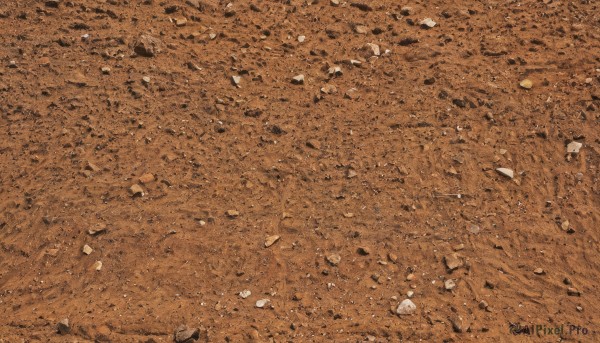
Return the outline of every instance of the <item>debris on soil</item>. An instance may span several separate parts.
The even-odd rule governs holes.
[[[286,0],[282,1],[152,0],[0,1],[0,152],[0,342],[40,341],[171,342],[180,323],[201,328],[198,342],[411,341],[487,341],[507,335],[507,323],[541,316],[548,324],[579,318],[581,326],[600,328],[600,317],[591,312],[600,301],[598,231],[600,220],[600,91],[599,0],[477,1]],[[398,305],[406,298],[419,305],[412,315],[398,315]],[[71,321],[70,333],[60,337],[56,324],[67,316]]]

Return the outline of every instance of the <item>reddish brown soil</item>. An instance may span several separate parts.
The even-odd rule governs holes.
[[[57,9],[44,0],[6,1],[0,5],[0,322],[0,342],[171,342],[177,326],[202,327],[202,341],[325,342],[470,341],[557,341],[558,335],[510,335],[509,324],[564,326],[563,340],[600,342],[600,243],[600,4],[594,0],[452,1],[368,1],[368,7],[306,0],[233,2],[158,0],[60,0]],[[155,56],[146,57],[133,54],[142,34],[155,37]],[[396,315],[395,309],[411,289],[417,309],[413,315]],[[462,266],[449,273],[444,257],[455,253]],[[574,140],[583,144],[579,154],[568,155],[566,145]],[[57,323],[68,317],[71,333],[57,334]],[[589,329],[587,336],[568,333],[569,323]],[[382,56],[371,58],[366,43],[379,44]],[[501,166],[515,171],[512,180],[494,171]],[[327,69],[338,64],[344,75],[329,78]],[[438,23],[429,30],[418,25],[427,16]],[[132,197],[129,188],[138,183],[145,195]],[[342,261],[334,267],[325,258],[338,253]],[[337,94],[319,93],[326,84],[335,85]],[[265,249],[266,236],[280,235],[275,244]],[[518,86],[526,77],[534,83],[529,91]],[[140,184],[140,176],[152,173],[156,180]],[[254,307],[258,299],[272,300],[264,309]],[[297,74],[305,75],[304,85],[290,83]],[[443,284],[452,278],[457,286],[448,292]],[[245,300],[237,294],[246,288],[253,293]],[[94,250],[89,256],[81,252],[86,243]],[[238,88],[231,82],[234,75],[242,76]],[[413,8],[407,17],[401,9],[405,4]],[[356,33],[355,25],[366,26],[366,33]],[[363,61],[359,68],[347,62],[352,59]],[[97,260],[103,262],[100,272],[92,267]],[[354,87],[352,98],[344,97]]]

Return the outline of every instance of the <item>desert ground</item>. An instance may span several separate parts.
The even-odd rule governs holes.
[[[592,0],[417,0],[413,1],[273,0],[229,1],[203,0],[5,0],[0,8],[0,342],[600,342],[600,2]]]

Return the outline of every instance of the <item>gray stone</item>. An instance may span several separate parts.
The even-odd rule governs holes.
[[[409,315],[413,314],[416,310],[417,309],[415,304],[409,299],[404,299],[399,305],[396,310],[397,315]]]

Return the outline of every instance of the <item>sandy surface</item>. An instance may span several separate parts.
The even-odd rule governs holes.
[[[0,342],[172,342],[179,325],[200,329],[199,341],[228,342],[417,342],[511,342],[600,341],[600,288],[600,4],[593,0],[453,1],[371,1],[362,3],[294,0],[276,1],[76,0],[2,1],[0,20]],[[510,324],[564,327],[563,332],[511,334]],[[402,316],[395,311],[410,291],[417,310]],[[57,333],[58,321],[69,319],[69,332]],[[568,153],[568,144],[580,142],[579,152]],[[427,17],[436,23],[431,29],[419,25]],[[570,324],[586,329],[587,334],[571,332]],[[532,82],[530,90],[519,85],[526,79]]]

